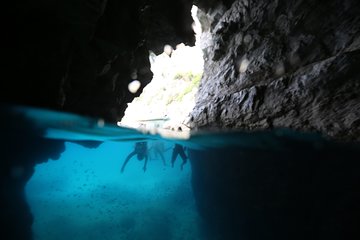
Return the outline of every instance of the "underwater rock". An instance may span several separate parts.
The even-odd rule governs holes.
[[[2,126],[1,137],[0,143],[2,156],[0,164],[1,173],[0,177],[1,185],[1,212],[0,216],[1,232],[1,237],[5,239],[21,239],[23,240],[32,239],[32,235],[31,226],[33,221],[33,217],[26,201],[25,190],[25,185],[34,173],[35,164],[45,162],[51,159],[56,160],[65,149],[63,141],[44,139],[42,136],[43,130],[38,128],[29,121],[23,116],[12,112],[8,109],[0,107],[0,126]]]
[[[189,150],[189,156],[192,168],[192,184],[198,210],[206,226],[204,229],[205,239],[211,240],[234,239],[327,239],[358,239],[360,235],[358,224],[360,219],[360,209],[358,205],[360,198],[360,178],[358,172],[360,165],[358,158],[360,151],[359,145],[340,145],[322,140],[302,140],[300,134],[297,139],[289,137],[269,134],[264,140],[258,135],[257,142],[252,142],[250,147],[229,146],[225,148],[211,148],[204,150]],[[237,141],[250,141],[245,138]],[[274,145],[269,146],[268,141]]]
[[[199,15],[203,30],[202,43],[205,60],[205,67],[196,105],[192,113],[192,126],[197,128],[264,129],[275,127],[288,127],[300,130],[318,131],[338,139],[358,141],[360,124],[359,93],[360,5],[357,0],[341,0],[319,1],[292,0],[265,1],[231,0],[215,1],[195,0],[202,11]],[[128,102],[139,95],[152,78],[147,50],[162,51],[164,44],[175,45],[181,42],[193,44],[190,10],[192,2],[188,0],[167,1],[68,0],[64,1],[19,1],[6,3],[3,58],[6,63],[0,97],[3,102],[43,107],[103,118],[112,123],[122,118]],[[348,153],[346,149],[336,156],[330,146],[324,151],[311,150],[309,155],[301,146],[294,150],[291,162],[279,152],[272,153],[233,149],[219,155],[211,150],[204,152],[192,151],[190,155],[193,171],[193,187],[199,211],[217,239],[312,239],[338,239],[360,237],[355,224],[359,222],[358,163],[347,159]],[[35,164],[51,158],[57,158],[64,148],[63,142],[45,140],[38,137],[38,132],[25,123],[17,136],[11,124],[21,122],[21,115],[13,118],[6,115],[1,121],[2,128],[1,195],[2,203],[1,226],[7,239],[31,239],[31,227],[32,217],[24,197],[24,186],[32,174]],[[137,94],[129,93],[127,86],[134,78],[142,83]],[[83,143],[92,147],[98,143]],[[163,229],[162,224],[155,229]]]

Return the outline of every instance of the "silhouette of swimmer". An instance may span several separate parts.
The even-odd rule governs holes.
[[[174,163],[178,155],[180,155],[180,157],[181,157],[183,161],[181,165],[181,170],[183,170],[183,166],[185,165],[187,161],[187,157],[185,153],[184,147],[179,144],[175,144],[173,149],[171,162],[172,166],[173,167],[174,167]]]
[[[148,159],[148,153],[147,142],[138,142],[135,144],[135,148],[134,151],[129,154],[125,160],[123,164],[121,169],[121,173],[123,173],[125,168],[125,167],[130,159],[135,155],[137,155],[137,159],[140,161],[144,159],[145,158],[144,166],[143,169],[145,173]]]

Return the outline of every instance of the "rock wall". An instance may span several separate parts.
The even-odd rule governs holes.
[[[191,1],[187,0],[168,1],[164,0],[93,0],[35,1],[22,0],[6,3],[3,25],[4,44],[5,48],[3,56],[6,62],[3,74],[5,76],[1,90],[0,98],[1,102],[21,104],[73,112],[84,115],[101,117],[110,122],[115,122],[121,119],[129,102],[135,97],[139,95],[152,78],[149,60],[149,50],[159,53],[163,48],[165,44],[175,45],[182,42],[192,45],[195,39],[191,26]],[[140,90],[135,94],[128,92],[128,84],[135,79],[141,82]]]
[[[359,84],[360,40],[359,34],[360,8],[357,0],[308,1],[304,0],[209,1],[197,0],[196,4],[204,11],[199,17],[204,26],[203,45],[205,60],[205,70],[191,124],[197,128],[265,129],[275,127],[288,127],[300,130],[318,131],[339,139],[359,140],[360,133]],[[112,123],[121,118],[128,102],[139,95],[152,76],[148,58],[148,49],[160,53],[164,44],[193,43],[194,37],[191,29],[190,0],[169,1],[165,0],[96,0],[30,1],[5,2],[3,28],[3,58],[6,62],[0,97],[1,102],[14,103],[74,112],[86,115],[101,117]],[[265,239],[267,235],[282,239],[295,239],[294,234],[306,228],[297,238],[302,239],[320,234],[324,239],[343,239],[342,232],[352,233],[359,198],[352,185],[358,174],[350,171],[359,165],[344,166],[345,162],[333,160],[333,167],[324,172],[319,166],[325,162],[319,162],[312,166],[317,155],[299,155],[314,161],[287,163],[281,154],[275,154],[271,163],[266,153],[241,152],[230,149],[226,154],[217,155],[214,151],[190,153],[193,170],[193,184],[199,211],[207,222],[215,231],[213,236],[219,239]],[[63,142],[44,141],[36,135],[40,130],[34,129],[25,121],[19,135],[13,133],[20,129],[6,128],[13,123],[18,127],[22,117],[6,114],[1,118],[2,134],[1,188],[2,210],[1,218],[2,234],[10,239],[31,239],[31,226],[32,218],[24,198],[24,186],[32,174],[35,163],[58,157],[63,150]],[[126,87],[135,78],[142,83],[140,90],[133,96]],[[306,175],[314,178],[315,186],[308,182],[302,185],[304,170]],[[298,205],[297,198],[306,194],[304,205]],[[308,218],[304,212],[309,207],[315,213]],[[312,205],[311,194],[315,194],[317,203]],[[275,217],[274,212],[283,214],[280,220]],[[336,206],[331,211],[323,203]],[[323,221],[321,213],[330,216]],[[331,150],[324,157],[332,158]],[[297,218],[289,216],[288,212],[296,214]],[[321,194],[328,189],[331,195]],[[344,210],[355,215],[344,215]],[[276,204],[284,204],[288,207],[282,208]],[[249,159],[243,162],[233,160]],[[340,185],[334,179],[341,179]],[[329,185],[321,177],[330,181]]]
[[[205,59],[204,72],[197,98],[196,105],[191,114],[190,125],[196,129],[229,129],[252,130],[250,134],[256,135],[258,130],[284,127],[305,132],[318,132],[333,139],[352,141],[360,141],[360,2],[355,0],[308,1],[304,0],[245,0],[203,1],[195,1],[201,10],[198,15],[203,29],[201,44]],[[339,146],[332,143],[309,141],[269,135],[270,143],[262,142],[261,137],[252,142],[253,148],[229,147],[224,149],[191,150],[189,155],[193,173],[192,183],[198,210],[205,223],[205,239],[357,239],[360,235],[358,228],[360,211],[356,203],[360,198],[358,190],[360,181],[353,169],[359,169],[358,155],[359,147]],[[265,150],[260,147],[280,143],[284,150]]]
[[[191,115],[191,126],[195,128],[222,128],[251,130],[256,129],[267,129],[275,127],[286,127],[303,131],[319,132],[337,139],[360,141],[360,72],[358,68],[360,64],[360,3],[355,0],[332,0],[328,1],[284,0],[269,1],[261,0],[240,0],[236,1],[212,1],[211,5],[199,0],[198,5],[204,10],[198,15],[203,27],[202,46],[205,58],[204,73],[198,94],[196,106]]]
[[[5,63],[2,74],[3,78],[0,90],[0,123],[2,136],[0,144],[2,156],[0,166],[1,195],[0,236],[3,239],[23,240],[32,239],[31,226],[33,219],[26,201],[24,191],[25,184],[32,176],[35,164],[46,161],[50,158],[56,159],[64,149],[64,142],[46,140],[41,137],[42,129],[37,129],[22,116],[12,113],[4,104],[16,104],[47,108],[54,110],[66,111],[89,116],[100,117],[109,122],[115,122],[121,119],[129,102],[139,95],[152,78],[149,59],[149,49],[160,54],[165,44],[176,45],[182,42],[190,45],[194,44],[195,39],[191,26],[192,20],[190,11],[192,4],[190,0],[178,0],[170,2],[166,0],[79,0],[47,1],[37,0],[31,1],[21,0],[6,2],[3,6],[2,34],[3,46],[2,57]],[[141,88],[134,95],[128,91],[128,84],[135,79],[141,82]],[[100,143],[88,142],[80,143],[88,147],[95,147]]]
[[[274,240],[303,239],[359,239],[360,231],[358,226],[360,218],[360,209],[358,205],[360,198],[359,186],[360,182],[358,171],[360,164],[358,157],[360,150],[359,146],[338,145],[318,139],[312,140],[301,139],[300,135],[295,138],[268,132],[267,135],[263,133],[251,133],[238,135],[238,142],[251,142],[251,147],[231,146],[224,148],[212,148],[204,150],[191,150],[189,154],[192,170],[192,185],[199,213],[205,224],[204,239],[215,240],[239,239],[246,240],[263,239]]]
[[[55,140],[44,139],[42,136],[44,130],[37,127],[30,121],[22,115],[0,105],[0,118],[1,134],[0,142],[1,150],[0,173],[0,206],[1,210],[0,219],[0,235],[2,239],[17,240],[25,240],[32,239],[32,232],[31,228],[33,221],[33,217],[27,204],[24,190],[27,182],[34,173],[35,164],[46,162],[50,159],[56,160],[65,149],[64,142]]]

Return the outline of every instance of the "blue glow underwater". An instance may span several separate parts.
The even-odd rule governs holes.
[[[43,138],[65,141],[65,150],[57,160],[50,160],[36,165],[34,174],[26,186],[26,196],[34,218],[32,228],[34,240],[77,239],[98,239],[169,240],[250,239],[253,234],[286,237],[296,234],[305,237],[315,233],[320,220],[331,239],[332,231],[336,233],[356,229],[353,217],[359,216],[354,207],[360,198],[359,191],[354,191],[359,185],[359,161],[354,161],[359,152],[358,145],[341,144],[329,141],[317,134],[308,134],[282,129],[249,133],[245,132],[198,132],[187,138],[164,138],[159,133],[151,134],[106,124],[98,120],[75,115],[28,108],[18,108],[15,110],[25,116],[42,129],[41,133]],[[132,157],[121,174],[121,166],[138,142],[147,142],[149,148],[147,170],[143,170],[144,160],[139,161],[136,156]],[[172,150],[175,144],[183,145],[189,158],[182,171],[180,168],[182,161],[179,155],[173,167],[171,166]],[[163,152],[166,166],[153,147],[160,143],[166,148]],[[85,147],[84,141],[102,142],[98,147]],[[328,214],[336,216],[328,218]],[[254,226],[262,230],[258,232]]]
[[[153,157],[148,161],[148,170],[144,173],[142,169],[143,161],[138,161],[135,157],[131,159],[123,174],[120,171],[121,166],[128,153],[132,151],[134,143],[129,142],[121,143],[107,142],[95,149],[89,149],[73,143],[66,143],[66,149],[59,160],[40,164],[36,167],[35,174],[27,185],[26,190],[28,200],[35,218],[33,229],[36,239],[160,239],[199,239],[196,226],[198,217],[196,213],[190,182],[190,167],[188,163],[181,172],[179,158],[173,168],[170,167],[170,151],[166,151],[167,166],[163,166],[161,159]]]

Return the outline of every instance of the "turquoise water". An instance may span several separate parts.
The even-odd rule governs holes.
[[[179,156],[171,168],[171,155],[176,140],[167,140],[153,134],[144,134],[135,130],[104,124],[100,119],[92,119],[79,116],[36,109],[18,108],[18,111],[35,121],[37,125],[44,129],[44,138],[65,140],[65,150],[57,160],[52,160],[36,165],[34,174],[26,186],[26,196],[34,217],[33,230],[35,240],[75,239],[109,239],[159,240],[180,239],[200,239],[198,226],[199,220],[190,183],[191,175],[190,163],[187,163],[181,171],[180,166],[182,162]],[[130,160],[122,174],[120,170],[125,159],[134,149],[135,143],[141,141],[147,141],[149,152],[149,158],[146,172],[143,171],[144,160],[140,161],[134,156]],[[88,148],[76,143],[80,140],[94,140],[103,142],[96,148]],[[165,165],[160,156],[153,150],[153,145],[163,143],[164,151]]]
[[[35,166],[35,171],[25,189],[26,197],[34,218],[32,229],[35,240],[73,239],[84,240],[100,239],[163,240],[203,240],[252,239],[255,235],[262,239],[267,235],[271,239],[291,239],[294,234],[305,239],[325,230],[328,239],[338,239],[340,233],[352,231],[360,214],[355,206],[360,199],[359,186],[359,146],[331,142],[316,134],[305,134],[284,129],[256,132],[198,132],[193,134],[165,132],[143,132],[107,124],[99,119],[93,119],[70,114],[20,107],[13,110],[36,126],[30,132],[46,139],[65,141],[65,149],[57,160],[50,159]],[[120,171],[125,158],[133,151],[136,143],[147,141],[149,149],[149,159],[145,173],[143,169],[144,160],[140,161],[134,156],[127,165],[124,172]],[[186,153],[190,158],[181,171],[181,158],[178,157],[173,168],[170,163],[173,148],[176,143],[186,147]],[[159,155],[152,151],[154,144],[164,144],[165,165]],[[22,125],[17,131],[26,131],[27,127]],[[37,148],[42,146],[34,144]]]
[[[184,170],[180,171],[180,158],[175,164],[174,168],[170,167],[171,149],[164,154],[167,161],[166,167],[158,157],[153,157],[149,160],[147,172],[142,172],[143,161],[138,161],[135,157],[131,159],[124,173],[120,174],[120,168],[128,153],[132,151],[134,143],[130,142],[123,143],[107,142],[94,149],[89,149],[73,143],[66,143],[66,150],[58,160],[40,164],[36,166],[35,173],[26,187],[27,198],[35,218],[33,228],[35,239],[43,240],[62,239],[136,239],[140,240],[144,239],[199,239],[197,224],[198,217],[195,207],[190,182],[190,176],[191,172],[189,164],[185,165]],[[171,147],[170,143],[166,144]]]

